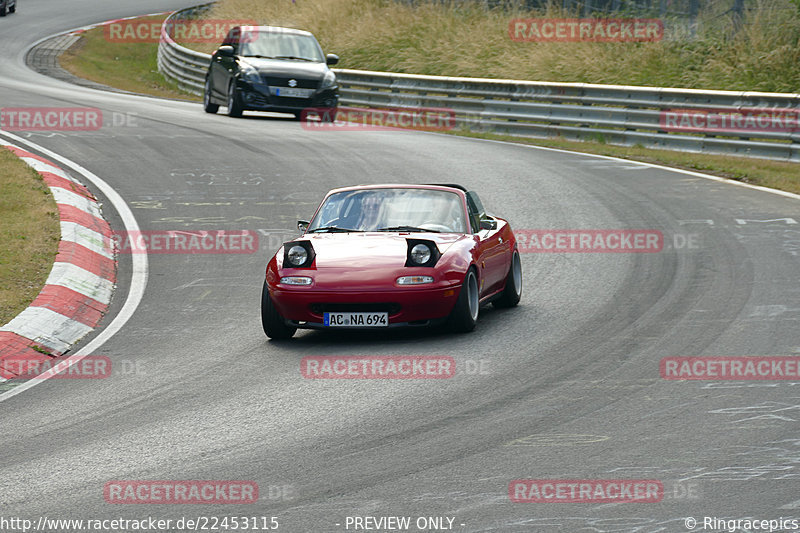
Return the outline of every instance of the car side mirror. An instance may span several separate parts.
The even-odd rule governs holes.
[[[497,228],[497,220],[483,219],[480,222],[480,229],[483,230],[496,230]]]
[[[301,220],[300,219],[297,223],[297,227],[300,231],[304,232],[307,230],[310,223],[309,221]]]
[[[329,65],[334,65],[338,63],[339,59],[338,55],[334,54],[327,54],[326,57],[326,64]]]
[[[234,57],[235,53],[233,46],[227,45],[223,45],[218,48],[215,55],[226,57]]]

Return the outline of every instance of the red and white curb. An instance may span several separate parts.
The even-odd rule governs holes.
[[[59,210],[61,237],[55,262],[44,287],[31,305],[0,329],[0,383],[16,377],[26,369],[61,356],[71,346],[95,328],[102,318],[110,303],[116,280],[116,265],[113,248],[109,244],[113,242],[111,228],[103,218],[100,205],[88,189],[52,162],[7,142],[0,141],[0,147],[10,150],[40,174],[52,193]]]

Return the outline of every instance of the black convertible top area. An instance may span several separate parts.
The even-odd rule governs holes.
[[[463,186],[456,184],[443,184],[433,183],[431,184],[425,184],[427,185],[445,187],[455,188],[461,190],[467,193],[467,189]]]

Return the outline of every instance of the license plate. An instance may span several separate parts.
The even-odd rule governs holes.
[[[313,89],[295,88],[285,88],[281,87],[279,88],[275,88],[275,93],[277,96],[288,97],[301,98],[305,98],[310,97],[313,93]]]
[[[329,327],[388,327],[388,312],[327,312],[323,314],[324,322],[324,326]]]

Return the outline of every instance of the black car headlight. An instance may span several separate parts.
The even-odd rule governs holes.
[[[336,85],[336,76],[332,71],[328,70],[325,74],[320,85],[320,89],[325,89],[333,87]]]
[[[436,244],[432,241],[420,239],[407,239],[408,250],[407,251],[407,260],[405,266],[410,267],[434,267],[441,255]]]
[[[284,259],[283,266],[286,268],[303,268],[308,267],[313,263],[315,256],[314,250],[309,241],[292,241],[284,244]]]
[[[257,69],[249,65],[242,65],[241,76],[241,80],[251,83],[261,83],[261,77]]]

